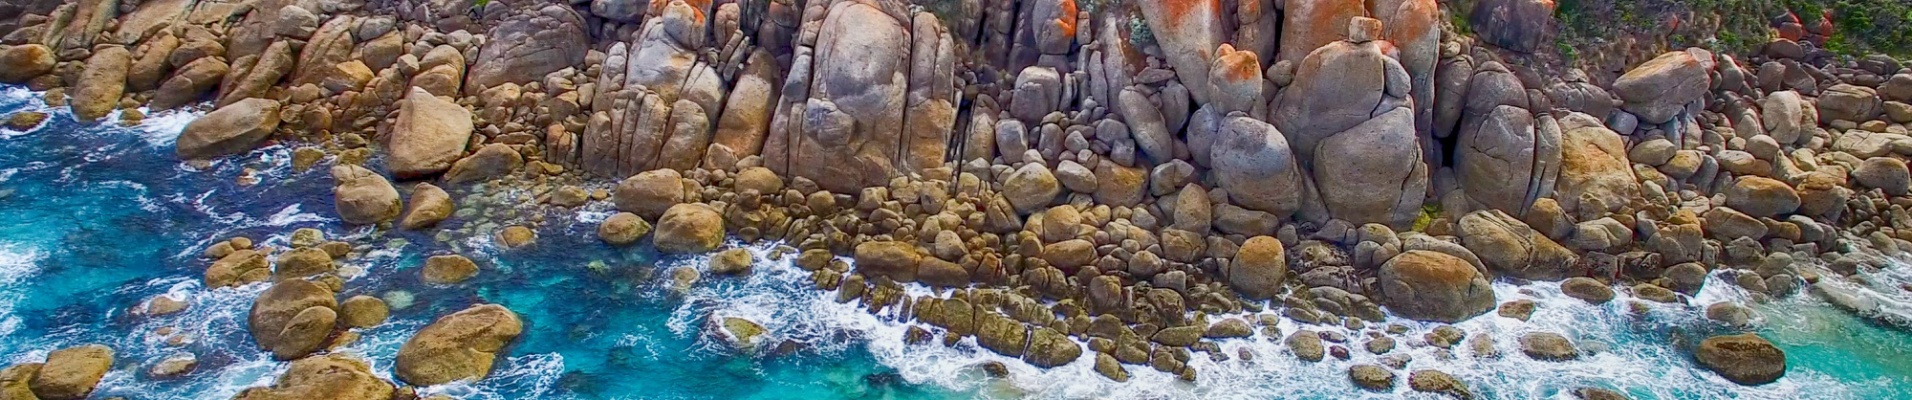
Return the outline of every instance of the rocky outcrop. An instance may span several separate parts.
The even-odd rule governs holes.
[[[523,327],[516,313],[497,304],[481,304],[441,317],[418,331],[400,347],[395,358],[395,377],[407,383],[423,386],[443,384],[459,380],[479,380],[488,375],[498,354],[521,334]]]
[[[280,104],[276,101],[265,99],[247,99],[221,108],[194,120],[185,127],[176,143],[176,156],[181,159],[201,159],[248,152],[264,142],[280,124]]]
[[[1515,215],[1524,215],[1536,200],[1552,195],[1561,163],[1561,128],[1551,116],[1534,117],[1525,107],[1528,99],[1517,78],[1502,65],[1490,62],[1480,67],[1471,81],[1455,151],[1455,173],[1468,198],[1488,208],[1503,210]]]
[[[704,159],[703,152],[711,142],[712,116],[721,112],[728,84],[709,63],[699,59],[698,52],[704,45],[705,20],[701,10],[682,0],[672,0],[661,8],[661,13],[649,19],[631,43],[616,43],[611,46],[599,77],[596,97],[592,102],[592,111],[578,150],[558,149],[554,152],[579,151],[579,165],[586,171],[605,176],[626,176],[658,168],[685,169],[694,167]]]
[[[585,31],[585,21],[572,8],[554,4],[548,4],[534,10],[526,9],[510,15],[487,32],[487,42],[479,49],[463,85],[467,94],[474,94],[505,83],[521,84],[539,81],[550,73],[583,64],[587,51],[590,47],[590,38]]]
[[[1418,320],[1456,322],[1482,314],[1496,306],[1495,296],[1485,276],[1466,260],[1443,253],[1421,250],[1411,250],[1394,257],[1381,266],[1378,283],[1385,297],[1385,305],[1397,315]]]
[[[1640,197],[1641,189],[1631,167],[1624,142],[1619,135],[1610,130],[1601,122],[1585,114],[1575,113],[1561,119],[1561,160],[1560,172],[1555,184],[1553,197],[1566,212],[1578,215],[1596,215],[1616,210]]]
[[[1639,117],[1641,122],[1649,124],[1661,124],[1671,120],[1686,109],[1688,104],[1703,100],[1712,84],[1709,74],[1714,66],[1713,54],[1705,50],[1694,48],[1686,50],[1665,53],[1632,69],[1614,81],[1613,91],[1624,103],[1622,108]]]
[[[395,177],[401,179],[428,177],[448,170],[463,154],[472,135],[473,127],[470,110],[455,103],[439,98],[421,88],[413,87],[402,101],[386,147],[389,152],[387,164]]]
[[[1411,80],[1400,63],[1385,54],[1387,43],[1378,40],[1380,21],[1358,17],[1349,24],[1348,40],[1333,42],[1307,55],[1297,66],[1293,85],[1283,90],[1274,109],[1273,120],[1295,150],[1299,166],[1312,172],[1313,186],[1330,217],[1357,223],[1380,223],[1403,230],[1413,221],[1428,188],[1430,173],[1416,132],[1414,111],[1409,106]]]
[[[332,291],[315,282],[301,279],[280,281],[264,292],[255,300],[248,316],[248,328],[257,343],[279,360],[297,359],[320,349],[332,333],[338,318],[336,300]]]
[[[954,59],[944,55],[951,39],[933,16],[926,13],[910,15],[894,2],[874,0],[846,0],[809,3],[802,25],[806,34],[800,37],[764,149],[764,165],[787,176],[811,178],[825,189],[840,193],[853,193],[863,187],[885,185],[890,177],[930,169],[940,164],[949,129],[930,129],[955,119],[940,113],[951,109],[938,104],[951,92],[939,86],[953,81],[946,74],[954,69],[940,64]],[[937,164],[921,165],[933,153]],[[927,124],[918,118],[931,118]]]
[[[392,398],[395,392],[394,385],[376,376],[365,361],[343,354],[328,354],[300,359],[290,363],[288,369],[269,386],[248,388],[234,396],[234,400],[285,400],[308,399],[364,400],[383,400]]]

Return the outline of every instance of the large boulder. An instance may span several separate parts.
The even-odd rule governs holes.
[[[132,62],[132,55],[125,47],[117,45],[107,45],[95,50],[85,63],[84,67],[70,92],[68,102],[75,118],[84,121],[93,121],[104,117],[118,107],[120,99],[125,90],[126,76]]]
[[[1200,104],[1208,104],[1211,97],[1209,86],[1209,65],[1216,57],[1216,50],[1226,38],[1228,28],[1227,19],[1233,17],[1224,13],[1220,0],[1194,0],[1190,1],[1150,1],[1136,3],[1164,53],[1183,85],[1189,89],[1189,94]]]
[[[397,191],[386,178],[375,172],[356,165],[343,164],[332,167],[330,171],[334,181],[335,207],[342,220],[348,223],[362,225],[376,224],[393,220],[399,216],[403,209],[403,203]]]
[[[1430,172],[1423,161],[1421,148],[1416,138],[1412,108],[1400,107],[1320,141],[1314,162],[1313,181],[1324,205],[1332,217],[1357,224],[1379,223],[1400,231],[1410,228],[1419,214],[1428,189]]]
[[[1230,287],[1249,299],[1267,299],[1272,298],[1283,290],[1282,284],[1288,272],[1287,262],[1282,242],[1270,236],[1255,236],[1244,242],[1233,260],[1226,273]]]
[[[227,105],[190,122],[183,130],[176,142],[176,156],[181,159],[202,159],[247,152],[255,148],[270,136],[280,123],[280,103],[271,99],[251,98]]]
[[[1553,197],[1566,212],[1582,215],[1603,214],[1634,202],[1640,195],[1640,185],[1634,176],[1623,139],[1600,121],[1586,114],[1574,113],[1561,119],[1561,163],[1559,175],[1555,183]],[[1599,210],[1582,210],[1583,200],[1594,199],[1599,201]]]
[[[77,400],[87,398],[110,369],[114,361],[114,351],[106,346],[95,344],[89,344],[52,351],[47,356],[46,361],[33,376],[29,384],[33,395],[41,399],[56,400]]]
[[[387,164],[394,177],[401,179],[425,177],[446,171],[465,151],[473,130],[471,112],[466,108],[450,101],[434,96],[423,88],[413,87],[400,103],[400,108],[387,144],[389,155]]]
[[[1364,18],[1364,23],[1348,25],[1330,20],[1308,21],[1301,25],[1344,24],[1339,30],[1325,33],[1334,39],[1317,50],[1296,55],[1289,52],[1290,40],[1288,34],[1283,36],[1283,59],[1296,62],[1293,84],[1281,90],[1270,120],[1287,138],[1303,168],[1313,165],[1319,141],[1351,129],[1396,107],[1405,106],[1411,83],[1404,66],[1386,55],[1385,42],[1373,40],[1379,34],[1377,21]],[[1358,17],[1362,3],[1353,1],[1307,1],[1293,0],[1288,3],[1305,3],[1303,10],[1289,9],[1288,22],[1297,23],[1298,11],[1307,12],[1323,8],[1351,7]],[[1340,40],[1350,32],[1359,34],[1361,40]],[[1284,25],[1284,31],[1307,28]],[[1410,111],[1406,126],[1413,127],[1413,119]],[[1421,158],[1417,148],[1415,158]]]
[[[1541,232],[1531,229],[1528,225],[1500,210],[1484,210],[1471,213],[1461,218],[1458,224],[1458,233],[1465,246],[1479,255],[1485,265],[1493,271],[1522,279],[1539,280],[1557,280],[1578,275],[1574,269],[1577,259],[1572,251],[1554,242]]]
[[[1761,123],[1767,134],[1780,144],[1793,144],[1803,137],[1810,137],[1810,130],[1817,126],[1818,121],[1816,109],[1809,106],[1808,102],[1797,92],[1788,90],[1768,94],[1759,104]]]
[[[447,183],[477,182],[491,180],[508,174],[523,166],[524,160],[521,154],[510,146],[502,143],[492,143],[481,148],[471,155],[461,159],[452,165],[444,176]]]
[[[320,349],[332,333],[338,318],[337,310],[338,304],[331,290],[316,282],[300,279],[279,281],[261,294],[254,302],[248,316],[248,328],[256,342],[279,360],[297,359]]]
[[[41,75],[51,72],[55,66],[56,60],[52,51],[47,46],[35,43],[0,48],[0,83],[8,83],[13,84],[24,83]]]
[[[635,242],[651,232],[652,226],[641,217],[629,212],[620,212],[607,218],[599,225],[597,233],[600,240],[615,246],[627,245]]]
[[[1754,217],[1782,217],[1793,212],[1799,208],[1802,202],[1800,196],[1785,182],[1769,178],[1754,176],[1740,176],[1724,192],[1727,206]]]
[[[1651,124],[1666,123],[1685,110],[1688,104],[1703,100],[1712,83],[1709,74],[1713,64],[1711,54],[1698,48],[1665,53],[1629,71],[1614,81],[1613,88],[1616,95],[1624,102],[1623,108],[1638,117],[1642,123]]]
[[[1904,196],[1912,187],[1912,171],[1908,170],[1907,164],[1902,160],[1890,157],[1874,157],[1864,160],[1851,174],[1851,178],[1859,184],[1867,187],[1880,189],[1885,193],[1892,196]]]
[[[671,253],[702,253],[716,249],[723,241],[725,233],[724,222],[719,212],[710,206],[697,203],[686,203],[672,206],[659,218],[654,233],[653,242],[658,250]]]
[[[1754,386],[1773,382],[1784,376],[1787,366],[1786,353],[1765,339],[1753,334],[1745,334],[1714,336],[1703,340],[1694,355],[1700,365],[1719,374],[1729,380],[1742,385]]]
[[[798,49],[765,149],[765,165],[784,173],[812,179],[832,192],[851,193],[864,187],[882,185],[908,164],[902,149],[917,149],[904,130],[911,70],[938,70],[936,65],[919,68],[915,64],[954,61],[944,57],[912,57],[912,49],[918,47],[912,35],[913,17],[891,3],[869,0],[810,3],[804,13],[821,19],[807,21],[803,27],[806,38],[814,37],[814,45]]]
[[[1881,101],[1873,88],[1841,83],[1827,88],[1825,92],[1820,95],[1816,104],[1819,118],[1823,120],[1843,120],[1857,123],[1869,121],[1878,116],[1882,110]]]
[[[1221,188],[1227,190],[1232,201],[1243,208],[1270,213],[1277,218],[1286,218],[1300,209],[1305,178],[1285,137],[1273,125],[1242,115],[1232,115],[1225,120],[1214,142],[1211,165]]]
[[[906,282],[915,280],[916,273],[924,258],[922,251],[913,244],[893,241],[874,241],[860,244],[855,247],[854,258],[856,268],[864,274],[871,276],[886,276],[894,280]]]
[[[399,224],[403,229],[412,230],[417,230],[431,227],[452,216],[456,210],[448,192],[443,189],[428,183],[420,183],[413,187],[409,203],[410,207]]]
[[[219,85],[230,71],[230,65],[217,57],[203,57],[181,66],[169,77],[164,80],[148,104],[153,110],[165,110],[175,108],[201,99],[206,93]]]
[[[686,196],[681,173],[671,169],[659,169],[640,173],[620,182],[614,190],[612,199],[619,210],[631,212],[650,220],[654,220],[663,216],[666,211],[676,205],[683,202]]]
[[[1007,175],[1003,184],[1003,195],[1015,208],[1019,214],[1028,214],[1046,207],[1062,192],[1062,186],[1058,179],[1048,167],[1041,163],[1029,163]]]
[[[1468,198],[1488,207],[1523,216],[1533,203],[1551,192],[1559,172],[1561,152],[1559,127],[1550,116],[1536,120],[1526,109],[1500,104],[1477,120],[1471,112],[1465,118],[1455,151],[1455,173]]]
[[[1385,297],[1385,305],[1397,315],[1412,319],[1453,323],[1483,314],[1495,307],[1496,301],[1492,289],[1485,276],[1466,260],[1447,254],[1423,250],[1410,250],[1394,257],[1382,265],[1378,282]]]
[[[385,400],[393,397],[395,390],[394,385],[378,377],[366,362],[349,355],[341,354],[329,354],[299,359],[290,363],[288,369],[269,386],[248,388],[234,396],[233,400],[292,400],[315,399],[351,400]]]
[[[526,9],[507,17],[488,32],[485,44],[480,48],[463,85],[469,95],[505,83],[528,83],[541,80],[548,74],[565,68],[582,65],[590,45],[590,39],[584,30],[585,22],[572,8],[555,4],[548,4],[535,10]]]
[[[494,360],[504,347],[516,339],[522,332],[522,325],[517,314],[497,304],[480,304],[440,318],[421,329],[400,347],[395,358],[395,376],[405,382],[420,386],[436,385],[461,380],[479,380],[489,374]]]

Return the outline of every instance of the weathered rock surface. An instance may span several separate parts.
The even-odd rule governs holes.
[[[479,380],[489,374],[494,360],[503,349],[520,335],[523,327],[516,313],[496,304],[480,304],[440,318],[421,329],[401,346],[395,358],[395,376],[404,382],[416,385],[436,385],[459,380]]]
[[[1379,275],[1379,284],[1386,299],[1385,304],[1398,315],[1415,319],[1446,322],[1455,322],[1482,314],[1494,308],[1497,302],[1485,276],[1465,260],[1442,253],[1420,250],[1411,250],[1394,257],[1382,265]]]
[[[185,127],[176,142],[176,156],[181,159],[202,159],[242,153],[252,150],[267,139],[280,124],[280,104],[273,100],[253,98],[241,101],[225,106],[194,120]]]

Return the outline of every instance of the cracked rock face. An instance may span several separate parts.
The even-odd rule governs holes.
[[[813,3],[805,23],[764,150],[765,165],[779,172],[816,180],[823,188],[842,193],[886,183],[890,177],[939,165],[955,115],[953,103],[951,40],[940,24],[922,14],[911,18],[896,3],[868,0],[839,0],[829,4]]]
[[[512,16],[489,31],[488,40],[480,49],[476,61],[467,75],[464,85],[468,93],[475,93],[503,83],[527,83],[541,79],[549,73],[573,66],[582,64],[589,46],[589,36],[583,31],[584,21],[572,8],[556,5],[548,5],[534,11],[526,11]]]

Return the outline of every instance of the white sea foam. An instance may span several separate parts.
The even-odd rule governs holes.
[[[749,246],[761,261],[741,285],[700,282],[673,313],[668,326],[677,336],[698,335],[706,318],[742,317],[764,325],[769,344],[794,338],[826,353],[849,348],[843,336],[860,339],[878,362],[893,368],[907,382],[933,385],[983,398],[1242,399],[1291,398],[1435,398],[1408,388],[1408,370],[1433,369],[1448,373],[1471,386],[1479,397],[1497,399],[1573,398],[1572,391],[1582,387],[1604,387],[1628,393],[1638,398],[1854,398],[1841,381],[1811,370],[1794,370],[1776,383],[1755,387],[1738,386],[1698,367],[1671,343],[1674,331],[1711,328],[1703,313],[1704,306],[1719,301],[1748,302],[1751,296],[1717,273],[1688,305],[1652,305],[1644,315],[1634,314],[1628,305],[1634,299],[1623,290],[1614,301],[1597,306],[1566,296],[1555,283],[1516,284],[1503,282],[1492,285],[1500,302],[1527,298],[1539,306],[1527,322],[1490,313],[1454,325],[1473,335],[1490,335],[1499,358],[1478,358],[1465,343],[1450,351],[1426,345],[1423,335],[1441,325],[1391,317],[1376,326],[1397,323],[1409,328],[1394,351],[1414,356],[1407,368],[1397,372],[1396,389],[1388,393],[1361,392],[1348,382],[1347,371],[1352,365],[1380,363],[1381,357],[1364,351],[1365,333],[1336,326],[1306,326],[1284,317],[1278,324],[1283,334],[1302,329],[1339,332],[1349,337],[1350,360],[1328,359],[1315,364],[1296,359],[1278,337],[1256,336],[1218,341],[1228,360],[1216,361],[1199,352],[1188,363],[1198,371],[1194,384],[1142,365],[1124,365],[1132,379],[1118,384],[1094,372],[1092,352],[1068,365],[1045,369],[980,348],[973,337],[945,347],[938,339],[922,345],[908,345],[902,340],[908,325],[891,309],[874,315],[854,304],[836,304],[833,293],[809,289],[809,273],[792,266],[792,256],[775,262],[765,259],[769,245]],[[1541,331],[1558,333],[1573,339],[1584,355],[1580,360],[1565,362],[1540,361],[1521,354],[1519,337]],[[976,365],[999,361],[1011,371],[1010,379],[986,379]],[[703,336],[696,351],[728,352],[718,338]],[[694,257],[661,267],[686,266],[702,269],[708,257]],[[906,291],[913,296],[931,293],[928,287],[910,285]],[[1236,356],[1243,351],[1254,354],[1252,362]],[[1240,315],[1215,315],[1211,321]]]
[[[136,129],[140,136],[150,147],[166,147],[174,145],[187,124],[203,116],[203,112],[176,109],[159,112],[155,114],[150,113],[146,115]],[[150,112],[149,108],[141,107],[141,112]]]
[[[26,280],[39,272],[38,262],[45,256],[35,249],[7,243],[0,241],[0,337],[9,336],[18,329],[21,319],[15,313],[16,302],[20,301],[23,295],[23,286]],[[0,345],[0,350],[12,350],[10,345]]]

